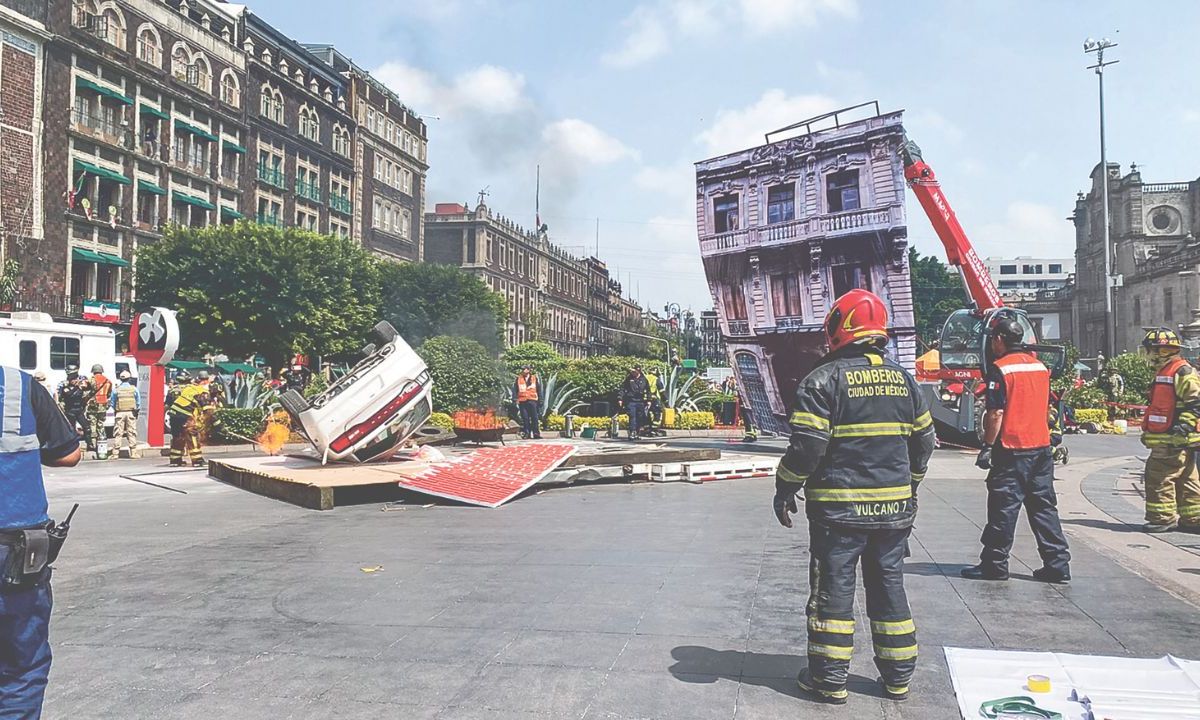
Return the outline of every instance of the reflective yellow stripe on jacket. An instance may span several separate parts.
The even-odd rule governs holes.
[[[881,502],[905,500],[912,498],[912,486],[909,484],[904,486],[877,488],[819,488],[809,487],[804,495],[809,502]]]
[[[865,423],[837,425],[832,428],[831,434],[833,438],[860,437],[909,436],[914,432],[914,424],[902,422],[878,422],[876,423]]]

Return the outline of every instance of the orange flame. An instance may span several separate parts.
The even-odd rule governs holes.
[[[277,411],[268,419],[264,430],[257,438],[258,446],[269,455],[277,455],[289,438],[291,432],[289,415],[283,411]]]
[[[452,417],[454,428],[474,430],[491,430],[505,427],[506,423],[497,418],[494,410],[488,409],[486,410],[470,410],[455,412]]]

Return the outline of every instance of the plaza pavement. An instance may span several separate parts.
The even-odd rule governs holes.
[[[55,577],[54,653],[46,718],[562,718],[958,718],[941,647],[947,645],[1148,656],[1172,653],[1196,658],[1200,642],[1200,558],[1155,568],[1154,557],[1189,551],[1179,543],[1142,535],[1091,501],[1117,492],[1104,473],[1126,478],[1139,449],[1130,438],[1069,438],[1075,453],[1059,484],[1074,560],[1071,586],[1048,586],[1029,580],[1038,558],[1026,525],[1020,529],[1008,584],[959,580],[958,569],[976,560],[984,497],[983,476],[966,453],[939,450],[923,486],[907,581],[922,654],[911,700],[902,706],[879,698],[861,607],[849,707],[829,709],[799,698],[792,678],[803,666],[807,555],[805,526],[785,531],[772,518],[770,480],[573,487],[522,498],[496,510],[440,505],[383,511],[378,503],[316,513],[243,492],[186,470],[141,477],[188,494],[121,479],[116,474],[165,470],[162,459],[101,463],[48,472],[53,513],[61,517],[72,501],[83,503]]]

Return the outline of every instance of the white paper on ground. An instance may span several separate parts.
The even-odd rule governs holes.
[[[944,650],[960,711],[964,720],[974,720],[981,717],[979,710],[982,703],[1011,696],[1027,696],[1034,699],[1038,707],[1062,713],[1064,720],[1088,720],[1084,708],[1070,699],[1072,689],[1068,675],[1053,653],[1037,652],[1016,652],[945,647]],[[1026,686],[1028,675],[1043,674],[1051,679],[1051,693],[1031,693]]]
[[[1156,659],[1125,658],[1051,653],[965,649],[946,647],[945,653],[963,720],[979,718],[979,706],[986,701],[1017,695],[1030,696],[1042,708],[1062,713],[1065,720],[1132,720],[1136,718],[1193,720],[1193,715],[1200,716],[1200,663],[1167,656]],[[1025,685],[1029,674],[1042,674],[1051,678],[1052,692],[1045,694],[1030,693]]]

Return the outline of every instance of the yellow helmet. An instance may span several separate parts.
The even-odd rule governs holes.
[[[1147,332],[1141,344],[1148,351],[1168,351],[1175,352],[1181,349],[1182,345],[1178,334],[1172,330],[1164,328],[1159,328]]]

